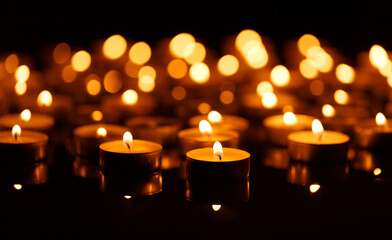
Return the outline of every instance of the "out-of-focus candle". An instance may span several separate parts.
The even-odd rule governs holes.
[[[212,147],[215,141],[219,141],[223,146],[228,147],[237,148],[239,143],[239,135],[236,131],[220,128],[212,128],[208,121],[202,120],[199,124],[199,128],[192,128],[181,130],[178,134],[181,150],[184,155],[190,150],[198,148],[208,147]]]
[[[10,114],[4,115],[0,117],[0,128],[9,129],[11,129],[14,125],[18,124],[23,129],[39,131],[46,131],[53,127],[54,123],[54,118],[46,114],[35,113],[31,113],[30,110],[26,109],[19,114]]]
[[[287,146],[287,136],[292,132],[303,130],[311,130],[312,121],[315,119],[311,116],[295,114],[291,112],[287,112],[282,115],[276,115],[268,117],[263,120],[263,124],[266,129],[268,141],[274,144],[283,146]]]
[[[368,119],[361,121],[354,127],[355,137],[355,141],[356,145],[362,148],[375,149],[381,149],[385,150],[389,149],[392,145],[391,146],[392,140],[392,120],[387,120],[382,113],[378,113],[374,119]]]
[[[314,120],[312,123],[312,131],[302,131],[294,132],[288,135],[288,145],[290,157],[295,160],[303,162],[325,163],[328,162],[341,162],[347,160],[348,143],[350,139],[348,135],[339,132],[333,131],[324,131],[322,124],[319,120]]]

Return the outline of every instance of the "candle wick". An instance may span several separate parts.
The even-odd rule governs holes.
[[[217,155],[220,161],[222,160],[222,156],[221,155]]]
[[[14,134],[14,140],[17,141],[18,139],[18,134]]]
[[[127,143],[125,143],[129,151],[130,151],[130,144],[126,142]]]

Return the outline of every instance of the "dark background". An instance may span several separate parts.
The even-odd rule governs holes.
[[[392,49],[392,30],[390,24],[390,19],[392,3],[387,1],[314,1],[310,2],[296,1],[256,1],[252,2],[242,1],[211,2],[193,1],[175,3],[150,1],[139,2],[135,1],[118,1],[96,2],[88,4],[74,1],[58,1],[44,5],[35,3],[19,3],[3,6],[0,16],[0,51],[4,52],[15,51],[30,52],[35,53],[37,48],[47,43],[57,43],[63,41],[83,47],[87,47],[93,40],[106,37],[118,33],[128,38],[153,44],[158,39],[165,37],[171,37],[180,32],[191,32],[196,38],[203,40],[206,45],[219,51],[223,38],[228,35],[237,33],[246,28],[251,28],[271,38],[278,48],[288,39],[297,38],[305,33],[312,33],[318,37],[327,39],[348,57],[354,57],[357,52],[370,49],[373,44],[380,44],[387,49]]]

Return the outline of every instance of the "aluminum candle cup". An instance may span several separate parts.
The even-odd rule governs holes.
[[[333,131],[324,131],[323,135],[324,135],[321,139],[315,134],[311,131],[301,131],[292,133],[288,137],[288,146],[290,158],[298,161],[312,163],[317,163],[340,162],[347,160],[348,144],[350,139],[348,135],[339,132]]]
[[[142,140],[133,140],[131,144],[130,148],[126,147],[123,140],[117,140],[100,144],[100,160],[101,182],[101,191],[128,195],[150,195],[162,191],[161,170],[161,159],[162,145],[153,142]]]
[[[128,129],[125,127],[119,125],[109,124],[92,124],[88,125],[85,125],[78,127],[73,130],[74,142],[75,154],[81,156],[97,157],[97,163],[98,165],[99,149],[99,145],[104,142],[122,139],[123,135]],[[102,133],[97,132],[99,128],[103,128],[107,130]]]
[[[233,130],[238,132],[240,135],[248,129],[249,125],[249,121],[246,119],[238,116],[232,115],[228,115],[222,114],[221,116],[221,120],[216,122],[212,122],[210,121],[212,125],[212,127],[216,127]],[[189,119],[189,125],[192,127],[197,127],[200,121],[203,120],[209,120],[207,116],[208,115],[198,115]]]
[[[185,155],[189,151],[197,148],[212,147],[215,141],[218,141],[225,147],[237,148],[239,144],[239,134],[236,132],[231,130],[219,128],[214,128],[211,136],[202,134],[198,128],[191,128],[187,129],[181,130],[178,134],[179,141],[182,155]]]
[[[361,148],[372,149],[385,150],[389,150],[392,145],[392,126],[392,120],[388,120],[384,126],[378,126],[374,119],[367,119],[369,120],[364,120],[358,123],[354,128],[354,137],[356,145]]]
[[[16,124],[20,125],[22,129],[38,131],[47,131],[52,128],[55,122],[53,117],[49,115],[37,113],[32,113],[30,119],[25,121],[21,120],[21,118],[20,114],[8,114],[0,117],[0,128],[7,129],[12,129],[12,127]]]
[[[231,148],[223,148],[223,156],[221,160],[214,157],[214,152],[212,146],[207,148],[200,148],[189,151],[186,154],[186,168],[187,178],[193,181],[212,182],[232,182],[245,180],[249,177],[250,165],[250,154],[243,150]]]
[[[268,117],[263,120],[263,124],[266,130],[268,141],[274,144],[281,146],[287,146],[287,136],[291,133],[296,131],[305,130],[311,130],[312,122],[315,118],[305,115],[296,115],[287,113],[284,115],[276,115]]]

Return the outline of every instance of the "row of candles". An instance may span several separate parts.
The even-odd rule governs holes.
[[[379,45],[373,46],[368,55],[369,59],[358,72],[344,62],[336,66],[336,77],[339,81],[334,82],[331,72],[335,60],[345,59],[335,51],[323,46],[315,36],[307,34],[298,39],[296,48],[290,48],[287,52],[290,64],[299,66],[298,70],[289,70],[283,65],[270,66],[278,61],[268,42],[262,41],[260,35],[252,30],[244,30],[227,43],[229,53],[218,60],[216,69],[210,69],[212,58],[206,58],[206,48],[190,34],[178,34],[169,41],[163,40],[161,45],[168,46],[169,53],[158,46],[159,57],[150,61],[152,49],[144,42],[133,43],[126,58],[127,41],[120,35],[115,35],[93,46],[101,46],[102,52],[96,50],[91,54],[83,50],[75,52],[71,58],[70,45],[62,43],[55,46],[49,69],[42,73],[31,72],[27,65],[18,63],[19,59],[15,54],[10,54],[0,66],[0,76],[4,90],[9,90],[11,77],[16,95],[3,97],[4,112],[24,110],[17,113],[0,116],[0,127],[10,130],[0,132],[0,148],[8,160],[5,165],[9,172],[7,182],[39,183],[48,181],[45,175],[48,149],[62,141],[58,140],[59,129],[67,129],[70,122],[73,129],[72,143],[68,148],[75,156],[75,175],[99,178],[101,191],[129,196],[148,195],[162,191],[162,169],[176,161],[169,151],[178,145],[180,158],[186,159],[187,200],[204,202],[247,201],[249,196],[250,153],[239,148],[245,146],[247,140],[261,140],[251,132],[254,123],[265,132],[265,142],[288,149],[290,158],[301,163],[321,165],[347,162],[349,143],[354,143],[357,147],[381,152],[388,148],[392,134],[389,122],[381,112],[371,119],[370,112],[379,109],[387,111],[388,91],[384,86],[390,84],[392,65],[387,52]],[[41,90],[43,77],[46,84],[64,94],[53,94],[46,90]],[[19,175],[22,168],[31,168],[34,180]],[[377,95],[376,104],[370,105],[367,95]],[[211,105],[219,107],[228,115],[211,110]],[[238,104],[244,118],[230,113],[238,112]],[[320,103],[323,107],[315,111],[310,108]],[[182,129],[184,119],[191,128]],[[195,109],[202,114],[193,117]],[[131,80],[123,81],[124,73]],[[159,69],[168,62],[166,70]],[[308,114],[294,114],[294,110]],[[75,113],[73,101],[78,107]],[[102,85],[108,94],[103,94]],[[145,64],[150,62],[154,67]]]

